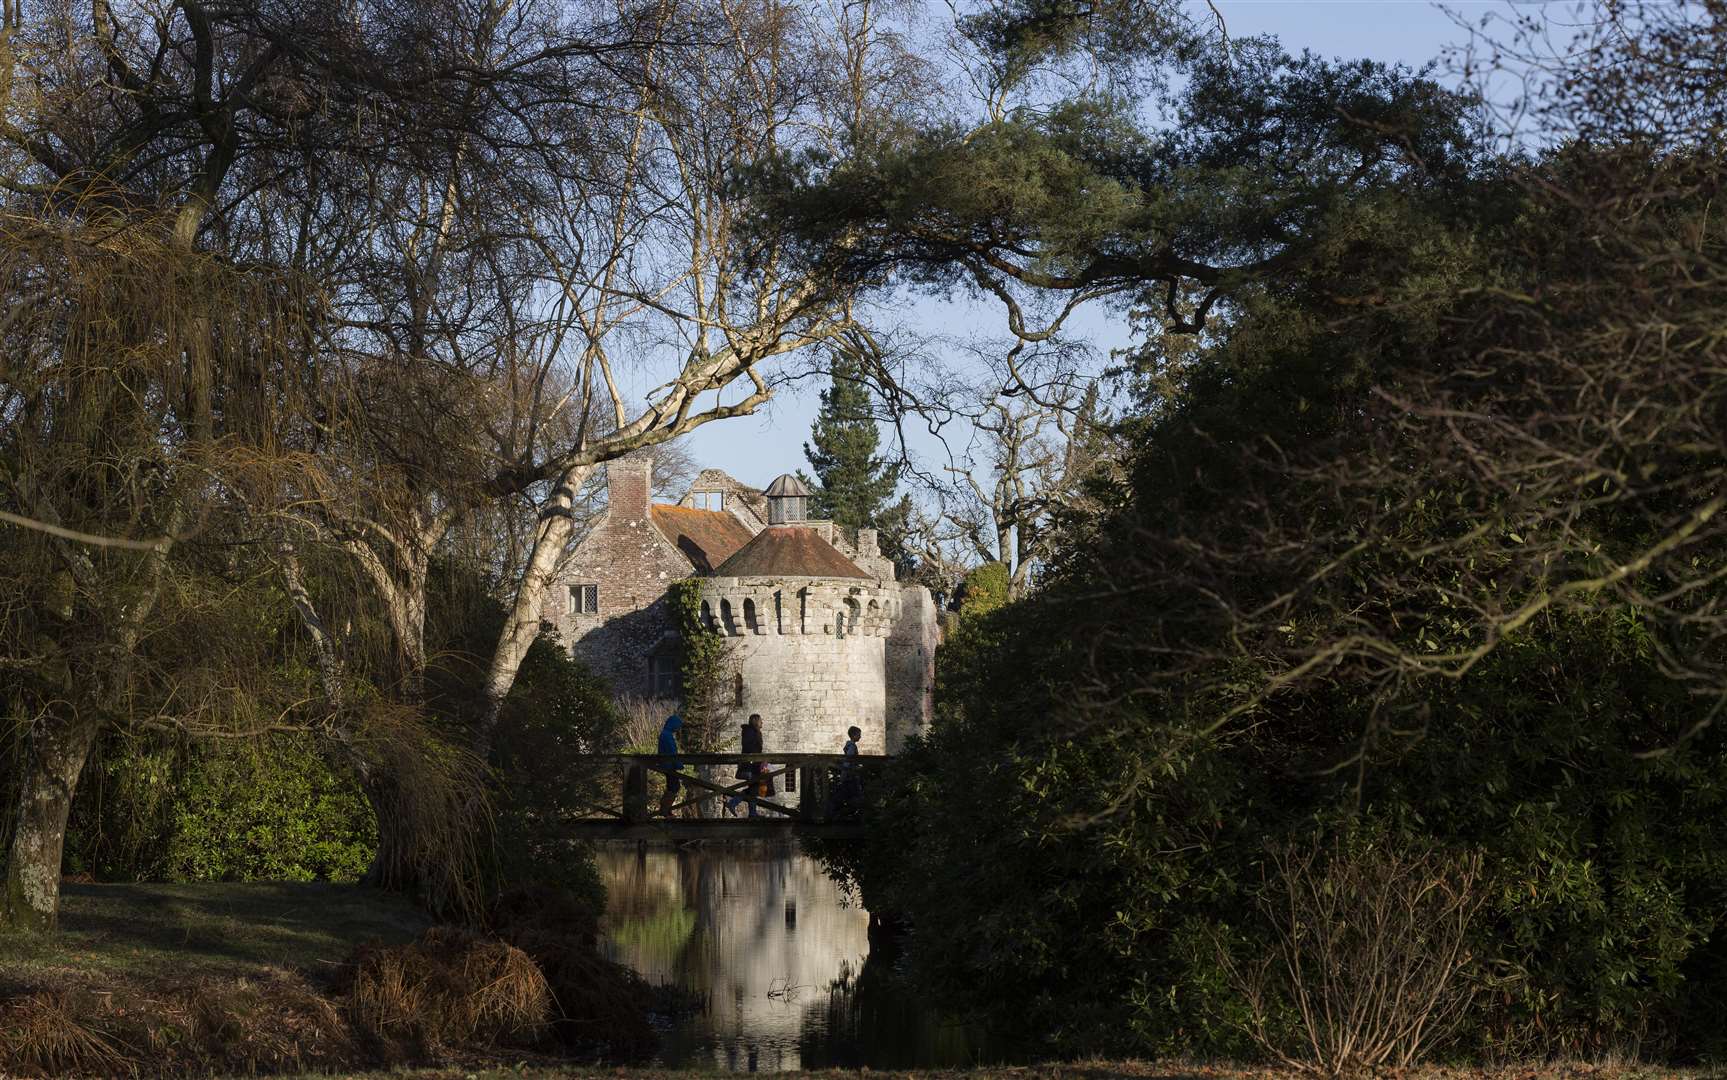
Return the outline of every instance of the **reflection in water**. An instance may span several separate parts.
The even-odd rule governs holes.
[[[678,984],[705,997],[707,1013],[683,1020],[664,1033],[659,1058],[665,1066],[711,1063],[740,1071],[771,1071],[832,1066],[909,1067],[965,1064],[977,1059],[979,1048],[963,1027],[944,1023],[901,991],[879,962],[869,965],[868,913],[845,905],[839,890],[814,861],[787,844],[753,844],[685,850],[602,845],[597,858],[609,893],[602,946],[610,957],[635,969],[651,982]]]

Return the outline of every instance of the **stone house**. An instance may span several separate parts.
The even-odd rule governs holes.
[[[763,714],[766,749],[797,752],[839,752],[853,723],[863,729],[865,753],[891,752],[929,724],[935,650],[940,638],[938,610],[926,588],[895,582],[892,562],[881,555],[874,530],[862,530],[854,545],[831,522],[807,520],[807,491],[794,476],[781,476],[764,493],[717,470],[704,470],[677,504],[653,503],[650,494],[650,461],[630,459],[607,466],[608,506],[599,522],[568,555],[544,603],[543,614],[573,651],[620,694],[673,700],[678,694],[681,647],[666,595],[673,583],[692,576],[703,578],[703,615],[710,627],[727,635],[734,683],[730,724],[741,724],[753,711]]]

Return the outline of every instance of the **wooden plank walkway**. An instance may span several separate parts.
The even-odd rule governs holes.
[[[657,819],[642,823],[595,819],[572,822],[564,826],[572,837],[583,840],[672,841],[782,840],[789,838],[830,839],[862,839],[868,834],[863,823],[804,823],[791,819],[762,816],[755,819],[742,818],[722,819]]]
[[[857,839],[867,835],[867,824],[856,816],[865,777],[888,760],[887,756],[786,753],[734,754],[686,754],[678,755],[684,770],[672,773],[668,759],[652,754],[607,754],[586,756],[587,764],[625,766],[620,807],[589,805],[601,816],[568,821],[559,828],[566,836],[590,840],[727,840],[789,838]],[[663,780],[650,784],[650,775],[677,776],[682,797],[670,805],[671,816],[659,816],[652,789],[663,791]],[[721,799],[751,804],[757,811],[756,818],[718,816],[715,804]],[[759,766],[756,780],[735,778],[735,767],[746,763]],[[693,809],[716,814],[710,817],[682,817],[677,811]],[[772,781],[772,795],[757,790],[756,781]]]

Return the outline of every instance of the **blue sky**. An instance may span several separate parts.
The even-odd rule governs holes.
[[[1452,16],[1477,25],[1484,16],[1510,10],[1509,0],[1451,0],[1443,8],[1426,0],[1213,0],[1234,37],[1274,34],[1291,53],[1309,49],[1324,56],[1364,57],[1418,67],[1439,58],[1447,46],[1464,42],[1468,36]],[[699,466],[722,468],[743,481],[764,487],[777,474],[808,467],[802,452],[818,403],[819,380],[806,379],[776,395],[776,399],[757,416],[709,424],[689,438],[690,449]],[[921,299],[904,309],[913,330],[950,333],[975,322],[988,331],[1001,325],[998,311]],[[933,459],[946,453],[942,445],[928,438],[911,438],[912,453]],[[1556,17],[1572,9],[1573,3],[1517,4],[1525,12],[1536,6]],[[1107,325],[1101,313],[1085,321],[1094,328]],[[1204,2],[1189,2],[1196,14],[1208,15]],[[1453,81],[1440,71],[1441,81]],[[926,462],[939,469],[941,461]]]

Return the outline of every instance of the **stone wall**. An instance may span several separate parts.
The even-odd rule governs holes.
[[[906,585],[900,587],[900,615],[894,622],[885,645],[887,726],[887,753],[898,753],[909,735],[926,733],[932,718],[935,669],[935,653],[941,639],[939,613],[928,589],[922,586]]]
[[[909,735],[927,730],[931,713],[935,651],[940,639],[939,613],[927,589],[894,583],[892,563],[881,557],[874,530],[861,530],[854,546],[829,521],[808,524],[874,578],[707,578],[703,584],[711,625],[729,635],[742,693],[727,720],[729,740],[752,711],[764,715],[764,745],[768,751],[839,753],[850,725],[862,727],[865,753],[896,753]],[[590,534],[570,554],[544,600],[542,616],[579,657],[623,695],[660,696],[650,677],[650,662],[676,680],[681,648],[665,595],[672,584],[693,574],[690,559],[670,543],[651,520],[650,462],[627,460],[608,465],[608,509]],[[598,612],[573,612],[570,587],[597,585]],[[701,474],[708,487],[742,495],[753,491],[715,470]]]
[[[695,508],[699,501],[698,496],[707,493],[718,492],[724,496],[723,510],[730,512],[754,532],[758,532],[765,527],[768,513],[766,499],[761,491],[740,482],[722,470],[708,469],[701,471],[678,505]]]
[[[669,543],[650,519],[650,462],[625,460],[608,464],[608,507],[601,521],[568,558],[544,602],[542,618],[553,625],[575,655],[608,680],[619,694],[654,696],[648,677],[648,658],[657,654],[675,669],[677,652],[675,627],[664,599],[672,583],[691,575],[690,560]],[[598,585],[598,612],[580,614],[571,610],[570,586]]]
[[[864,733],[859,746],[863,753],[883,754],[888,746],[886,644],[898,598],[865,579],[791,578],[714,578],[704,581],[703,593],[711,626],[729,635],[731,659],[742,681],[728,721],[729,735],[753,713],[762,714],[765,751],[839,753],[844,748],[847,728],[856,724]]]

